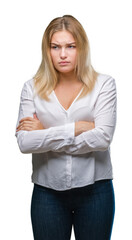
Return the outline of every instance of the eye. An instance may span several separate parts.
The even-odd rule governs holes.
[[[70,45],[67,47],[71,49],[77,47],[74,45]]]
[[[58,46],[51,46],[52,49],[58,49]]]

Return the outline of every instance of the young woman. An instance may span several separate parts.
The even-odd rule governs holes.
[[[32,179],[34,186],[31,207],[31,216],[34,238],[36,240],[70,240],[71,232],[73,226],[76,240],[108,240],[111,236],[115,208],[114,201],[114,195],[112,179],[112,168],[110,154],[110,146],[115,128],[116,118],[116,90],[115,81],[111,76],[103,74],[97,73],[93,68],[90,61],[90,52],[88,40],[85,32],[81,24],[72,16],[66,15],[51,21],[44,33],[42,44],[42,62],[35,76],[24,84],[21,95],[21,100],[16,133],[18,144],[22,153],[32,153],[33,170]]]

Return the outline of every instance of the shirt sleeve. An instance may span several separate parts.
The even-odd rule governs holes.
[[[16,132],[17,141],[20,149],[22,153],[38,153],[52,151],[58,151],[62,148],[66,146],[71,145],[74,139],[74,123],[69,123],[61,126],[51,127],[47,129],[30,131],[23,131],[23,130]],[[33,98],[33,92],[30,85],[26,83],[25,83],[21,93],[21,97],[20,101],[19,112],[17,123],[17,127],[18,125],[20,120],[25,117],[32,117],[35,112],[35,108]]]
[[[94,112],[94,116],[95,128],[86,132],[84,132],[75,138],[71,146],[67,146],[65,150],[66,153],[74,155],[75,154],[82,154],[94,151],[106,151],[109,147],[112,140],[115,128],[116,122],[116,86],[115,81],[112,77],[108,79],[107,79],[103,85],[99,93],[98,97],[96,101]]]

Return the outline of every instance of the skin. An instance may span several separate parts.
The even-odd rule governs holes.
[[[73,72],[75,68],[77,61],[77,53],[76,44],[74,39],[72,35],[67,31],[60,31],[55,33],[54,33],[51,40],[51,51],[50,51],[53,64],[57,71],[59,72],[60,78],[69,76],[73,77]],[[75,79],[75,76],[74,77]]]
[[[77,53],[76,43],[71,33],[65,30],[61,31],[59,31],[53,34],[52,38],[51,39],[51,48],[50,52],[52,61],[55,68],[58,71],[59,75],[59,80],[57,85],[55,89],[54,90],[57,97],[62,106],[67,110],[70,106],[80,91],[83,86],[83,83],[77,79],[77,77],[75,73],[75,69],[77,64]],[[21,119],[17,128],[16,131],[24,130],[28,131],[45,129],[45,126],[43,126],[37,117],[34,113],[33,118],[29,117],[28,117]],[[76,122],[75,123],[75,136],[77,136],[82,133],[86,131],[92,130],[95,126],[94,122],[80,121]]]

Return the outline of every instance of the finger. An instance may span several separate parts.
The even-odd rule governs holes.
[[[34,119],[38,120],[36,113],[33,114]]]
[[[17,129],[23,128],[21,127],[24,125],[25,121],[21,122],[17,127]]]
[[[30,127],[31,126],[32,128],[33,124],[31,121],[24,121],[22,122],[17,126],[17,130],[20,129],[24,128],[25,127]]]
[[[34,119],[31,117],[25,117],[27,118],[23,118],[18,122],[20,123],[24,121],[32,121]]]
[[[18,126],[20,127],[16,129],[16,132],[21,131],[19,130],[31,131],[33,130],[33,127],[31,125],[27,125],[25,126]]]
[[[35,128],[38,123],[38,120],[36,119],[31,118],[31,120],[28,119],[30,118],[25,118],[28,120],[25,120],[21,121],[19,125],[18,125],[16,129],[18,129],[16,130],[23,128],[21,127],[26,127],[31,126],[33,130]]]
[[[22,129],[22,125],[18,125],[16,129],[16,131],[20,131]]]
[[[20,129],[22,126],[22,124],[19,124],[16,129]]]
[[[16,132],[23,130],[21,131],[30,131],[34,130],[30,127],[23,127],[21,128],[16,130]]]

